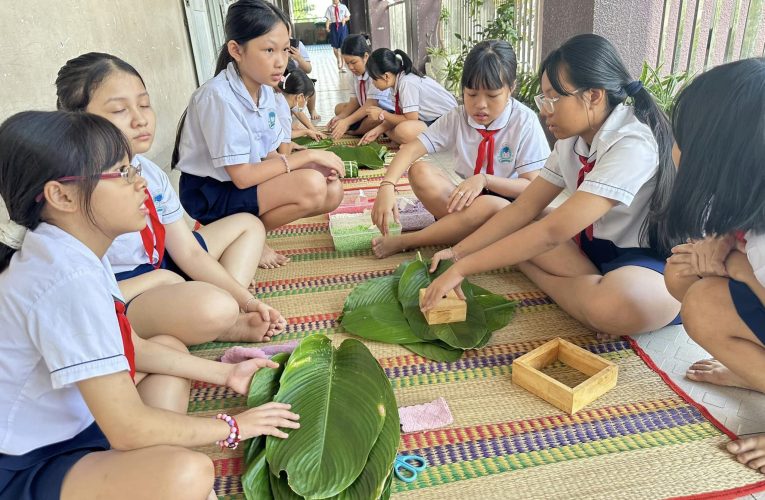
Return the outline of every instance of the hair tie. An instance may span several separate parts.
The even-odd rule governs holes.
[[[395,56],[395,58],[399,61],[403,63],[403,58],[400,54],[396,53]]]
[[[0,224],[0,243],[4,244],[9,247],[15,250],[20,249],[24,240],[27,231],[26,227],[18,224],[12,220],[8,220],[5,224]]]
[[[643,88],[643,83],[639,80],[635,80],[630,83],[624,87],[625,92],[631,97],[635,95]]]
[[[283,88],[286,88],[286,84],[288,79],[292,73],[290,72],[288,72],[286,76],[282,79]]]

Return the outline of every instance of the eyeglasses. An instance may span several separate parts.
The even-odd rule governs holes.
[[[142,168],[140,165],[134,166],[132,165],[122,166],[119,172],[110,172],[98,174],[92,177],[103,180],[122,178],[129,184],[133,184],[142,174]],[[88,178],[88,176],[65,176],[54,180],[57,182],[66,183],[75,182],[84,180]],[[35,197],[35,201],[38,203],[42,201],[44,196],[42,192]]]
[[[535,103],[539,110],[551,114],[554,112],[554,103],[560,99],[565,96],[552,97],[547,97],[543,94],[539,94],[534,96]],[[568,95],[575,95],[583,89],[576,89]]]

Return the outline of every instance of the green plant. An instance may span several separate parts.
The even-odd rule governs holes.
[[[515,98],[533,110],[536,110],[536,105],[534,99],[535,96],[541,93],[540,82],[537,73],[533,72],[522,72],[517,75],[516,81]]]
[[[651,67],[648,63],[644,61],[640,76],[640,80],[645,88],[655,99],[660,108],[667,114],[671,114],[675,98],[683,88],[685,88],[692,80],[694,75],[686,71],[671,73],[664,76],[661,75],[661,65],[655,68]]]

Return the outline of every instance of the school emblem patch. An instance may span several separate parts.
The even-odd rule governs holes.
[[[157,213],[160,214],[164,212],[164,207],[162,203],[163,199],[163,194],[159,194],[153,197],[153,199]]]
[[[270,111],[268,116],[268,120],[269,128],[273,129],[275,128],[276,120],[276,113],[272,111]]]
[[[508,163],[512,161],[513,157],[513,153],[510,147],[506,144],[500,149],[499,156],[499,161],[503,163]]]

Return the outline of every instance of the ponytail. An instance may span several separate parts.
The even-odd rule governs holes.
[[[406,53],[399,49],[392,51],[386,48],[383,48],[373,51],[367,63],[367,72],[372,79],[379,79],[387,72],[397,75],[402,72],[406,74],[414,74],[422,78],[424,75],[415,68],[412,61]]]
[[[232,56],[230,55],[227,42],[223,44],[216,61],[216,64],[213,75],[217,75],[228,67],[229,63],[235,62]],[[238,72],[238,66],[237,69]]]
[[[343,42],[341,49],[341,55],[362,57],[365,55],[370,53],[371,49],[371,43],[368,33],[349,35]]]
[[[303,94],[306,98],[310,98],[315,92],[313,82],[303,70],[296,69],[287,73],[287,74],[283,81],[278,84],[278,88],[284,93],[290,95],[296,95]]]

